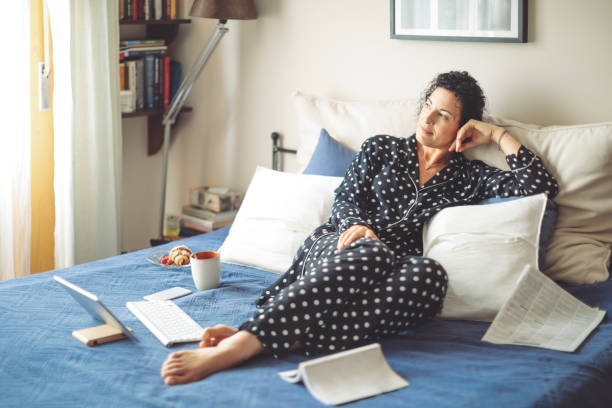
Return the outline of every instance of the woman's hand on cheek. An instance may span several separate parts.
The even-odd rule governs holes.
[[[368,238],[379,239],[376,235],[371,229],[366,226],[362,225],[353,225],[341,234],[338,240],[337,249],[340,250],[349,245],[356,240],[363,237],[363,238],[370,239]]]
[[[493,136],[496,132],[504,132],[503,128],[487,123],[473,119],[471,119],[458,130],[456,139],[449,149],[451,151],[461,152],[474,147],[491,143]]]

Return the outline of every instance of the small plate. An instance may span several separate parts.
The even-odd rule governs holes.
[[[179,268],[190,267],[190,264],[182,265],[177,265],[173,264],[169,265],[161,263],[161,257],[165,255],[167,256],[169,253],[169,251],[157,250],[158,251],[153,251],[147,254],[146,259],[150,262],[156,265],[164,267],[175,268]]]

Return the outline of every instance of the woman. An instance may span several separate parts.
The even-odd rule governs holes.
[[[485,98],[477,82],[466,72],[452,72],[438,75],[424,92],[415,136],[404,139],[388,136],[376,136],[365,141],[337,190],[330,220],[318,228],[305,240],[289,270],[264,292],[257,302],[258,312],[238,329],[220,325],[205,329],[199,349],[172,353],[163,365],[161,373],[166,384],[171,385],[196,381],[216,372],[235,365],[265,351],[276,356],[301,347],[306,353],[337,351],[382,338],[431,320],[441,309],[447,286],[446,272],[435,260],[422,257],[422,228],[425,222],[443,208],[468,204],[493,196],[529,195],[545,192],[550,198],[557,194],[557,183],[545,169],[539,158],[518,142],[504,129],[481,121]],[[478,161],[469,161],[460,153],[468,148],[495,142],[505,154],[511,171],[502,171]]]

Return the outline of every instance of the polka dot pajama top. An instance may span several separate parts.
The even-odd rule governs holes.
[[[374,341],[431,320],[441,309],[447,285],[447,276],[442,266],[434,260],[422,257],[422,229],[425,222],[442,209],[453,206],[470,204],[487,198],[545,193],[551,198],[556,195],[558,188],[556,181],[545,169],[540,159],[522,145],[516,155],[508,155],[506,159],[511,171],[503,171],[478,161],[469,161],[460,153],[453,154],[448,165],[420,187],[416,139],[414,135],[406,139],[381,134],[366,140],[351,164],[342,183],[337,189],[330,220],[310,234],[298,251],[289,270],[265,291],[257,301],[258,312],[240,327],[256,336],[265,348],[277,356],[290,350],[293,345],[300,344],[307,353],[337,351]],[[355,224],[367,225],[380,240],[360,238],[340,251],[336,249],[339,235]]]

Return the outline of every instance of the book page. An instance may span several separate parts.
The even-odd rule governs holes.
[[[337,405],[364,398],[392,391],[409,386],[409,382],[404,379],[394,372],[387,362],[378,343],[369,345],[324,357],[300,363],[297,370],[291,370],[278,373],[284,380],[294,383],[303,381],[306,387],[315,398],[328,405]]]
[[[294,370],[289,370],[276,373],[284,380],[291,383],[297,383],[302,381],[302,377],[298,369],[292,369]]]
[[[560,287],[556,283],[528,264],[523,271],[517,282],[515,289],[496,316],[481,340],[498,344],[509,344],[538,347],[569,352],[575,351],[579,346],[601,321],[606,312],[597,308],[589,307]]]

